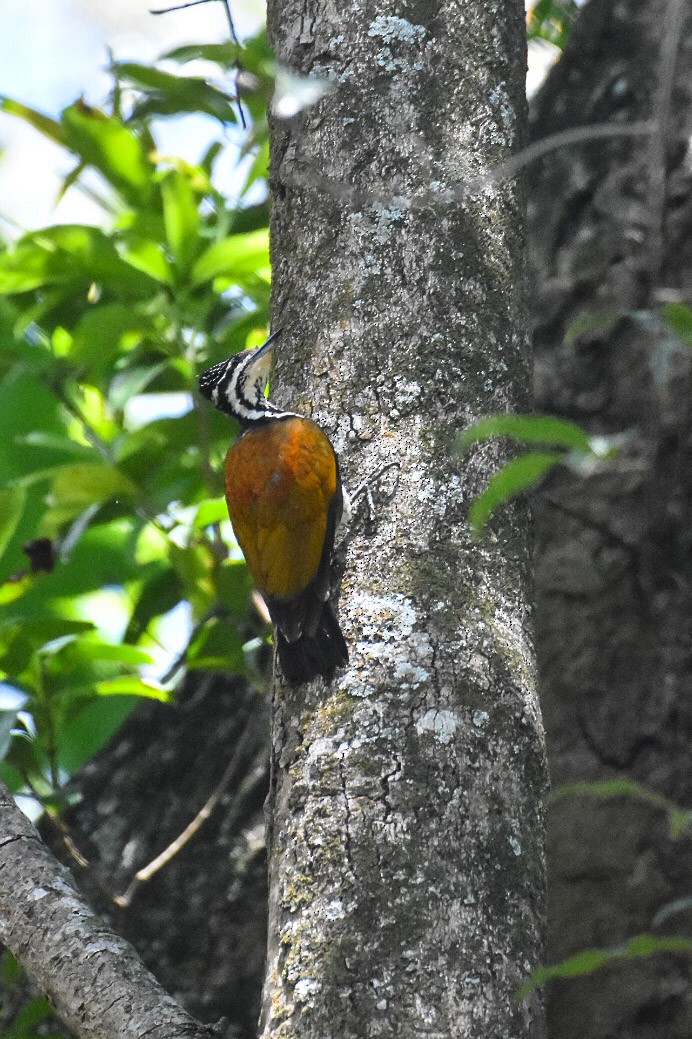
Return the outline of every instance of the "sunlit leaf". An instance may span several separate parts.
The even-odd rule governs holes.
[[[157,572],[145,581],[137,598],[127,630],[125,634],[125,639],[130,642],[139,639],[154,619],[165,614],[175,607],[185,594],[181,579],[172,568],[168,567]]]
[[[92,307],[81,317],[74,331],[70,358],[76,365],[86,365],[89,369],[99,368],[111,361],[113,357],[125,347],[131,348],[153,329],[150,320],[140,315],[136,309],[121,302],[112,302]]]
[[[531,452],[510,460],[492,477],[483,493],[474,500],[469,511],[469,522],[475,537],[479,536],[494,511],[500,506],[519,493],[530,489],[536,485],[549,469],[563,460],[563,455],[553,452]]]
[[[73,455],[84,458],[93,457],[94,449],[88,445],[80,443],[66,436],[62,437],[37,430],[15,437],[15,443],[27,445],[65,454]]]
[[[168,362],[164,361],[152,365],[127,367],[114,377],[109,388],[108,399],[114,409],[122,409],[131,398],[144,391],[156,377],[161,372],[166,368]]]
[[[170,700],[170,693],[162,687],[151,682],[147,682],[136,676],[121,676],[96,683],[95,689],[99,696],[126,695],[134,695],[166,702]]]
[[[149,653],[139,647],[125,644],[116,644],[87,639],[80,639],[78,646],[79,655],[86,660],[106,660],[131,665],[152,664],[152,659]]]
[[[43,113],[5,95],[0,95],[0,110],[20,118],[32,126],[45,136],[59,144],[65,144],[64,132],[60,123]]]
[[[164,211],[164,219],[167,239],[179,270],[186,273],[200,249],[199,227],[200,223],[197,200],[188,180],[178,169],[171,169],[165,174],[161,182],[161,188]]]
[[[157,281],[164,284],[171,284],[173,279],[170,267],[163,247],[157,242],[141,238],[143,239],[130,239],[127,244],[120,247],[120,255],[130,266],[148,275]]]
[[[578,3],[574,0],[538,0],[530,6],[527,22],[527,35],[529,40],[538,39],[547,41],[562,49],[566,44],[572,25],[578,13]]]
[[[199,258],[193,268],[191,277],[192,285],[200,285],[217,277],[241,280],[245,276],[260,269],[269,267],[269,241],[267,228],[245,234],[236,234],[210,246]]]
[[[88,226],[66,224],[53,226],[25,235],[12,247],[0,255],[0,293],[22,293],[45,286],[73,286],[75,292],[78,284],[85,297],[91,283],[106,284],[118,294],[124,292],[139,297],[147,291],[147,283],[118,254],[115,245],[101,229]]]
[[[220,497],[213,499],[208,499],[200,503],[196,511],[195,517],[193,522],[195,527],[202,528],[228,519],[228,508],[224,497]]]
[[[66,144],[86,163],[94,167],[131,203],[144,203],[152,194],[154,168],[141,141],[117,119],[78,101],[63,111],[62,118]]]

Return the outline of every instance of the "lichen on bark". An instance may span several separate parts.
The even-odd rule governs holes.
[[[451,197],[460,180],[488,171],[521,142],[524,117],[524,7],[508,2],[406,6],[389,15],[372,1],[352,4],[269,3],[269,30],[279,60],[298,73],[327,76],[336,89],[304,116],[272,128],[274,323],[285,330],[275,381],[278,398],[317,419],[334,439],[348,485],[395,461],[374,487],[377,507],[373,516],[361,504],[344,547],[339,607],[353,662],[331,685],[275,689],[273,716],[273,779],[270,800],[270,939],[262,1027],[263,1037],[458,1036],[538,1036],[542,1030],[540,1005],[516,1002],[515,991],[540,956],[543,878],[540,804],[546,776],[527,625],[527,514],[514,506],[482,544],[472,544],[466,521],[467,506],[503,453],[487,446],[462,463],[453,450],[456,433],[477,413],[526,407],[529,366],[523,296],[522,199],[516,186],[493,187],[459,202]]]

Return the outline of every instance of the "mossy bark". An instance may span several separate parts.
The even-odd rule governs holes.
[[[272,127],[274,326],[285,329],[272,393],[321,423],[339,451],[348,487],[391,462],[398,464],[374,483],[375,512],[361,499],[343,551],[339,612],[351,651],[351,666],[330,685],[275,689],[273,717],[273,782],[269,800],[270,932],[262,1027],[263,1038],[380,1036],[521,1037],[542,1034],[542,1013],[537,1001],[517,1002],[516,989],[540,958],[543,906],[542,798],[547,777],[527,622],[528,522],[522,507],[509,508],[480,544],[472,544],[466,520],[468,506],[503,456],[495,445],[462,460],[454,452],[455,434],[477,414],[527,408],[530,363],[523,296],[522,198],[512,185],[455,200],[451,192],[461,181],[488,172],[521,143],[525,119],[523,5],[518,1],[401,5],[395,17],[370,0],[348,6],[271,0],[268,29],[279,60],[296,73],[326,76],[335,90],[303,115]]]

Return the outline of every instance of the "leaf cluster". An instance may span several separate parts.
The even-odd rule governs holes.
[[[31,794],[49,811],[60,810],[65,779],[111,735],[141,696],[169,699],[173,676],[161,677],[165,617],[186,616],[193,633],[178,662],[188,668],[222,668],[254,675],[253,654],[266,625],[250,607],[251,583],[227,521],[220,470],[233,431],[226,419],[198,401],[195,390],[199,370],[264,338],[268,319],[269,285],[266,106],[275,71],[262,33],[242,48],[245,108],[254,118],[240,135],[234,66],[240,55],[236,45],[192,46],[167,55],[155,67],[114,62],[112,98],[103,110],[76,100],[55,119],[6,96],[0,106],[61,146],[73,163],[61,191],[84,190],[104,208],[104,227],[65,223],[28,232],[0,250],[0,745],[2,775],[13,790]],[[195,111],[214,117],[217,135],[197,164],[159,152],[156,120]],[[215,167],[228,127],[236,134],[240,163],[233,203],[216,187]],[[213,71],[204,77],[187,75],[186,66],[194,59]]]

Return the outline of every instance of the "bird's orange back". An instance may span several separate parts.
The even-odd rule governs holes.
[[[248,428],[228,451],[225,464],[225,488],[229,513],[237,539],[259,591],[275,600],[288,600],[299,594],[317,574],[323,551],[329,507],[337,488],[337,466],[334,451],[325,433],[312,420],[301,417],[290,417]]]

